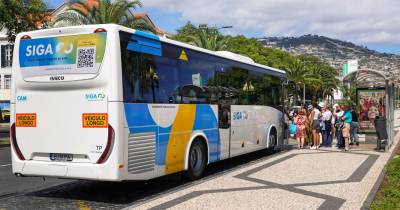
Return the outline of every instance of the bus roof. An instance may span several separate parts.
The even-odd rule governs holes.
[[[214,51],[195,46],[185,43],[173,40],[165,37],[161,37],[153,34],[137,30],[119,25],[115,24],[97,24],[95,25],[90,25],[74,26],[58,28],[45,29],[27,32],[20,33],[17,37],[21,37],[28,34],[33,36],[37,35],[39,36],[58,35],[62,35],[59,33],[63,29],[64,32],[68,32],[75,31],[74,29],[86,29],[84,30],[78,30],[81,32],[86,32],[90,27],[90,30],[98,28],[104,28],[107,30],[119,30],[138,35],[143,36],[150,37],[154,39],[158,39],[162,42],[167,43],[196,51],[230,60],[235,62],[239,62],[245,64],[260,68],[268,71],[272,71],[278,73],[279,77],[286,78],[286,72],[282,70],[271,67],[254,62],[253,60],[245,56],[225,51]]]

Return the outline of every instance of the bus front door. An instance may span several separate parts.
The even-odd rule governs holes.
[[[219,104],[218,109],[218,118],[219,130],[221,146],[221,159],[225,159],[230,157],[230,149],[231,121],[231,116],[230,105],[224,104]]]

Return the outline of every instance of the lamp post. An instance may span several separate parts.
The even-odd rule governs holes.
[[[223,26],[219,28],[217,28],[217,30],[224,29],[233,28],[233,26]]]
[[[218,31],[218,30],[223,29],[233,28],[234,27],[230,25],[226,26],[219,27],[213,26],[215,27],[210,27],[206,24],[199,24],[198,28],[201,29],[214,29]]]

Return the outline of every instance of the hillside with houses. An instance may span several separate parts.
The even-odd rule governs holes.
[[[342,66],[349,60],[358,60],[359,69],[372,69],[384,71],[386,69],[396,75],[400,75],[400,56],[394,54],[382,53],[369,49],[364,46],[360,46],[353,43],[330,38],[328,37],[316,35],[305,35],[298,37],[265,37],[258,40],[266,47],[280,49],[296,55],[301,55],[303,54],[315,56],[325,61],[341,73]]]

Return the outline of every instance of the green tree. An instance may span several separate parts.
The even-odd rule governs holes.
[[[302,84],[306,84],[305,80],[308,75],[307,69],[303,62],[297,59],[293,60],[292,60],[285,69],[288,80],[293,81],[295,85],[294,101],[296,105],[298,101],[298,95],[301,85]]]
[[[198,27],[194,26],[191,22],[187,22],[184,26],[177,30],[177,34],[171,37],[173,39],[179,41],[185,42],[190,44],[196,46],[215,51],[222,50],[226,50],[226,40],[224,36],[219,32],[217,28],[213,27],[209,27],[206,25],[202,27]]]
[[[47,12],[47,8],[45,3],[41,0],[30,0],[28,5],[25,0],[4,0],[0,2],[0,29],[6,29],[9,42],[14,42],[17,34],[21,32],[39,29],[40,28],[46,28],[48,25],[49,14]]]
[[[223,37],[218,31],[216,28],[202,28],[197,31],[196,35],[189,36],[188,38],[190,39],[189,43],[196,46],[215,51],[222,50],[224,50],[226,47],[225,41]]]
[[[121,25],[128,27],[151,32],[155,33],[155,29],[151,23],[145,19],[141,18],[136,18],[130,11],[142,6],[141,2],[137,0],[132,1],[124,0],[95,0],[90,2],[85,0],[80,0],[71,2],[67,10],[57,16],[55,20],[53,25],[58,27],[67,26],[79,25],[92,24],[100,24],[113,23]]]
[[[183,42],[188,43],[191,41],[191,38],[188,37],[193,36],[195,36],[198,32],[198,28],[189,21],[183,26],[179,29],[177,29],[177,33],[171,37],[172,39]]]
[[[255,38],[248,38],[242,35],[232,36],[223,36],[214,28],[208,28],[209,31],[204,33],[209,35],[203,35],[202,41],[200,38],[201,30],[189,22],[181,28],[177,30],[177,34],[172,37],[173,39],[193,44],[194,37],[197,38],[199,43],[194,45],[210,49],[214,49],[208,46],[206,37],[214,34],[218,34],[219,39],[227,46],[223,49],[229,51],[249,57],[258,63],[272,67],[285,70],[287,74],[288,79],[294,81],[296,85],[296,92],[295,96],[297,101],[298,96],[304,84],[305,84],[308,95],[317,98],[323,98],[328,95],[332,95],[331,90],[333,88],[337,89],[341,82],[335,78],[336,74],[336,70],[318,58],[313,56],[304,55],[296,56],[282,50],[265,47]]]

